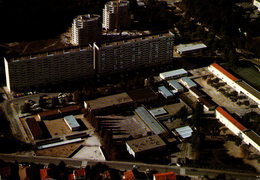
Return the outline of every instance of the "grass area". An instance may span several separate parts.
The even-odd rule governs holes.
[[[258,90],[260,90],[260,72],[253,66],[249,67],[241,67],[233,68],[232,70],[243,79]]]

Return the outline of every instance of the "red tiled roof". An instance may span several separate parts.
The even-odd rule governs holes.
[[[169,172],[165,173],[162,173],[154,174],[154,179],[157,180],[176,180],[176,174],[173,172]]]
[[[135,180],[136,179],[134,174],[132,170],[130,170],[125,172],[124,173],[124,180]]]
[[[230,115],[229,113],[219,106],[219,107],[216,108],[216,110],[220,113],[233,124],[240,130],[243,131],[247,129],[246,127],[245,127]]]
[[[40,169],[40,174],[41,180],[43,180],[48,177],[48,169],[46,168],[42,169]]]
[[[69,174],[68,176],[68,180],[75,180],[75,175],[73,174]]]
[[[237,78],[231,74],[223,68],[218,64],[217,63],[214,63],[210,65],[212,66],[218,70],[225,75],[225,76],[234,81],[237,81],[239,79]]]
[[[83,169],[75,169],[74,173],[76,177],[80,177],[78,176],[84,177],[86,173],[85,174],[85,169],[81,168]]]

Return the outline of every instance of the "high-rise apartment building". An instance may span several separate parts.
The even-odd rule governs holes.
[[[103,11],[103,18],[102,27],[107,30],[120,29],[126,29],[131,26],[130,25],[131,21],[129,9],[129,5],[130,5],[129,1],[123,0],[122,0],[118,2],[116,1],[110,1],[105,4]]]
[[[136,69],[141,67],[145,67],[158,64],[162,64],[167,63],[171,61],[173,56],[174,36],[172,33],[164,33],[166,34],[153,35],[120,41],[113,42],[109,43],[105,43],[100,45],[94,43],[95,68],[97,73],[103,74],[119,72],[127,70],[131,70]]]
[[[72,44],[79,46],[84,45],[95,42],[99,42],[100,38],[101,38],[102,32],[101,19],[99,15],[92,14],[89,14],[85,15],[80,15],[76,17],[73,21],[72,26]]]
[[[94,74],[93,65],[93,48],[90,46],[79,48],[75,48],[64,50],[54,51],[46,53],[41,53],[34,55],[29,56],[25,56],[9,59],[5,59],[5,66],[6,80],[7,86],[10,91],[13,90],[19,91],[20,90],[27,90],[34,87],[35,88],[44,86],[57,84],[65,82],[69,82],[81,79],[90,77]]]
[[[91,45],[42,53],[14,58],[5,59],[5,65],[6,81],[9,91],[18,91],[27,90],[33,88],[38,88],[49,85],[53,85],[68,82],[70,82],[92,77],[96,73],[103,75],[127,71],[150,66],[159,65],[171,62],[173,56],[174,36],[171,32],[163,34],[152,35],[114,42],[100,44],[94,43],[92,47]]]

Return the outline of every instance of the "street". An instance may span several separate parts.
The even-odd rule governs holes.
[[[241,180],[255,180],[257,176],[260,176],[260,174],[255,173],[239,172],[232,170],[223,170],[205,169],[199,168],[183,167],[163,165],[153,164],[140,163],[136,162],[113,161],[99,161],[84,159],[61,158],[55,157],[32,156],[18,155],[13,155],[1,154],[0,159],[9,162],[31,162],[39,164],[47,164],[52,163],[58,165],[62,161],[69,167],[79,168],[83,165],[94,165],[98,163],[102,163],[107,165],[111,168],[122,170],[129,170],[135,167],[140,171],[146,171],[147,169],[154,170],[161,172],[167,172],[172,171],[179,175],[202,176],[207,175],[212,177],[216,176],[220,174],[224,174],[230,178],[235,178]]]

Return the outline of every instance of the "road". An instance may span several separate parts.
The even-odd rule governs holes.
[[[30,143],[30,142],[24,129],[19,118],[16,114],[14,114],[15,111],[12,106],[9,100],[5,100],[1,105],[6,115],[6,117],[10,123],[11,128],[13,135],[19,139],[20,140],[25,142]]]
[[[163,165],[132,162],[114,161],[98,161],[86,159],[61,158],[56,157],[36,156],[14,155],[1,154],[0,159],[9,162],[31,162],[41,164],[47,164],[52,163],[58,165],[62,161],[67,164],[68,167],[73,167],[78,168],[86,165],[94,165],[98,163],[102,163],[108,165],[109,167],[121,170],[129,170],[133,168],[133,166],[137,167],[139,171],[145,171],[148,169],[152,170],[156,170],[159,172],[167,172],[171,171],[175,172],[180,175],[198,176],[202,176],[207,175],[211,177],[221,174],[225,174],[229,178],[233,178],[241,180],[255,180],[257,176],[260,176],[260,174],[254,173],[243,172],[239,172],[232,170],[219,170],[207,169],[197,168],[183,167]]]

